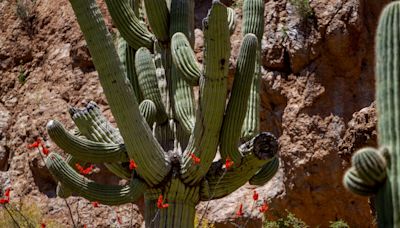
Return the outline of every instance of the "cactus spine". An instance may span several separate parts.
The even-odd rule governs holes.
[[[378,226],[382,228],[391,227],[400,228],[400,163],[399,159],[400,155],[400,99],[399,101],[400,93],[400,55],[400,2],[396,1],[391,3],[385,7],[380,18],[376,38],[376,80],[377,102],[378,124],[378,136],[379,150],[368,148],[362,149],[353,155],[352,161],[353,165],[346,173],[344,179],[345,186],[351,191],[357,194],[364,195],[376,195],[375,200],[377,215]]]
[[[193,50],[194,0],[144,0],[150,31],[138,17],[137,4],[131,5],[129,0],[106,0],[110,14],[121,36],[116,50],[95,0],[70,0],[90,51],[106,96],[118,127],[114,128],[101,113],[96,104],[91,102],[83,109],[70,108],[70,114],[79,131],[75,134],[70,133],[58,122],[52,119],[47,126],[49,135],[58,146],[70,155],[66,161],[53,152],[48,156],[46,164],[53,175],[59,182],[57,192],[60,197],[67,197],[73,193],[104,204],[115,205],[136,201],[144,194],[146,227],[193,227],[196,203],[226,196],[250,180],[253,184],[262,185],[274,175],[279,165],[277,155],[278,145],[275,137],[267,132],[259,133],[258,106],[258,83],[260,76],[260,43],[263,31],[263,20],[264,2],[260,0],[245,0],[243,41],[239,54],[234,84],[227,107],[225,107],[227,94],[227,80],[230,52],[229,37],[235,26],[235,12],[215,0],[204,23],[205,46],[203,67],[196,61]],[[103,163],[113,174],[130,181],[124,186],[111,186],[99,184],[79,174],[74,168],[77,162],[84,163]],[[157,200],[161,194],[170,206],[161,209],[157,207]],[[195,111],[193,86],[199,85],[199,102]],[[222,165],[228,156],[236,163],[229,171]],[[135,170],[129,170],[129,163],[133,159],[137,165]],[[212,162],[219,151],[222,160]],[[200,163],[193,162],[193,155],[200,159]],[[240,141],[247,141],[239,146]]]

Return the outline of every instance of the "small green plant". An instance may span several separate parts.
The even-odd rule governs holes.
[[[298,218],[293,214],[287,211],[287,213],[288,213],[286,217],[279,218],[278,220],[274,221],[267,221],[265,222],[263,227],[266,228],[307,228],[309,227],[305,222]]]
[[[299,15],[304,19],[310,18],[314,16],[314,12],[310,5],[310,4],[309,0],[290,0],[290,2],[294,7]]]
[[[19,83],[23,85],[26,81],[26,72],[22,64],[19,66],[19,70],[18,79]]]
[[[9,228],[18,227],[40,227],[42,224],[49,228],[56,227],[63,227],[54,220],[44,219],[40,210],[35,204],[29,203],[30,201],[29,199],[25,199],[18,203],[5,204],[0,207],[0,227],[11,227]]]
[[[335,221],[331,221],[330,224],[329,228],[350,228],[350,226],[344,221],[340,219],[341,220]]]

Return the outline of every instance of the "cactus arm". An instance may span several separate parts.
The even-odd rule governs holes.
[[[97,201],[100,203],[108,205],[117,205],[125,203],[130,203],[139,199],[147,188],[147,184],[138,179],[132,180],[129,185],[122,186],[114,185],[116,186],[99,184],[79,174],[64,161],[61,156],[55,153],[51,153],[46,160],[46,165],[53,176],[64,185],[74,192],[91,201]]]
[[[171,41],[171,53],[173,61],[182,74],[183,78],[189,85],[193,86],[197,86],[201,72],[193,50],[191,47],[189,42],[186,37],[183,33],[178,32],[173,35]]]
[[[223,197],[233,192],[244,184],[264,165],[274,159],[278,151],[278,144],[276,138],[270,133],[265,132],[258,135],[248,142],[241,145],[239,149],[243,155],[243,158],[240,164],[234,164],[234,166],[228,170],[222,167],[223,161],[215,162],[203,180],[200,191],[200,200],[204,201],[205,200],[215,199]]]
[[[162,42],[165,42],[169,40],[169,11],[167,6],[167,2],[163,0],[145,0],[144,3],[146,10],[147,18],[153,33],[154,33],[157,39]]]
[[[178,120],[186,134],[190,134],[193,130],[195,121],[195,110],[193,101],[194,97],[192,89],[185,81],[182,76],[180,72],[174,64],[171,64],[171,97],[172,97],[174,117]],[[185,34],[191,42],[192,45],[194,38],[193,34],[194,24],[194,0],[172,0],[171,5],[170,18],[171,22],[170,27],[170,38],[177,32],[181,32]]]
[[[107,6],[113,21],[123,37],[132,48],[138,49],[143,46],[148,48],[152,48],[153,42],[153,36],[135,15],[133,8],[129,5],[129,0],[106,0]]]
[[[136,50],[130,46],[128,45],[127,44],[126,64],[127,76],[133,88],[135,96],[138,102],[140,102],[144,99],[143,96],[142,92],[140,89],[139,83],[138,81],[138,77],[136,73],[135,66],[135,60]]]
[[[278,157],[274,157],[274,158],[263,166],[249,181],[250,184],[253,185],[263,186],[265,184],[274,177],[279,168],[279,159]]]
[[[158,184],[168,173],[170,169],[170,164],[162,148],[152,135],[152,133],[146,122],[139,112],[138,104],[134,96],[132,87],[126,77],[123,66],[120,62],[110,35],[102,18],[99,8],[94,0],[81,1],[77,0],[70,0],[71,4],[75,12],[79,24],[83,32],[95,65],[99,75],[100,81],[122,136],[126,140],[125,144],[129,157],[135,160],[139,164],[137,170],[140,176],[150,185]]]
[[[392,205],[383,205],[379,203],[377,206],[382,206],[376,208],[378,213],[378,221],[380,216],[385,217],[385,223],[392,223],[396,228],[400,227],[400,160],[400,145],[399,141],[400,135],[399,115],[400,99],[399,71],[400,61],[399,55],[400,49],[400,2],[395,1],[386,6],[382,13],[377,29],[376,46],[376,88],[378,123],[378,142],[381,147],[386,147],[390,155],[390,162],[388,161],[388,183],[382,187],[391,189],[383,189],[378,192],[377,198],[391,197]],[[389,227],[384,224],[380,223],[378,227]],[[384,193],[384,196],[380,196],[379,193]],[[390,195],[385,194],[390,192]]]
[[[56,190],[57,197],[58,196],[62,198],[66,198],[72,195],[72,191],[60,182],[58,182]],[[78,163],[82,164],[83,163],[79,160],[70,155],[67,155],[67,157],[65,161],[69,166],[74,168],[76,163]]]
[[[265,8],[263,0],[248,0],[243,2],[243,28],[242,32],[244,35],[248,33],[252,33],[256,35],[259,43],[259,47],[256,56],[256,62],[251,90],[248,103],[246,115],[242,129],[242,136],[243,140],[247,140],[251,138],[259,132],[260,124],[260,120],[259,116],[260,110],[260,96],[259,92],[260,88],[261,68],[261,42],[263,34],[264,28],[264,8]]]
[[[144,96],[144,98],[153,101],[157,109],[157,115],[156,117],[157,123],[162,123],[166,121],[168,117],[167,116],[165,109],[158,86],[156,74],[156,67],[149,50],[143,47],[136,51],[135,60],[135,66],[138,77],[139,85]]]
[[[240,162],[241,158],[241,155],[237,149],[240,137],[242,125],[246,115],[247,105],[249,95],[253,76],[256,58],[256,53],[258,46],[257,38],[254,34],[248,33],[245,36],[241,46],[237,62],[237,66],[232,89],[228,105],[225,113],[220,138],[220,149],[221,157],[224,158],[229,157],[236,163]]]
[[[164,66],[168,67],[167,53],[166,49],[162,48],[158,42],[155,42],[153,52],[154,50],[154,61],[156,68],[156,75],[159,88],[159,89],[165,109],[169,118],[172,118],[172,111],[171,107],[169,89],[168,81],[170,71],[166,71],[164,67]]]
[[[73,135],[66,131],[62,124],[57,121],[52,120],[48,122],[47,126],[47,130],[49,135],[54,142],[62,149],[66,152],[70,154],[78,159],[83,161],[97,163],[110,162],[129,161],[126,152],[124,145],[113,144],[107,143],[101,143],[79,138],[79,137]]]
[[[234,34],[233,33],[236,27],[236,15],[235,10],[229,7],[227,8],[228,10],[228,24],[230,32],[230,34]]]
[[[185,183],[193,184],[199,181],[206,173],[216,154],[225,107],[227,90],[227,77],[230,52],[229,31],[227,20],[227,8],[218,1],[214,1],[204,26],[205,42],[205,61],[204,74],[200,79],[200,93],[199,108],[197,112],[195,128],[189,140],[189,143],[184,153],[182,165],[182,177]],[[201,164],[194,165],[190,156],[191,152],[201,159]]]
[[[157,118],[157,108],[153,101],[149,100],[143,100],[139,106],[139,110],[146,120],[146,121],[150,127],[152,127]]]

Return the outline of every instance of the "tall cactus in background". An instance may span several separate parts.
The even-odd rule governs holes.
[[[114,128],[101,113],[96,104],[91,102],[83,109],[70,108],[70,114],[79,131],[74,134],[68,132],[59,122],[52,120],[47,125],[49,135],[55,143],[70,156],[65,160],[55,153],[51,153],[45,162],[52,175],[60,182],[56,193],[64,198],[74,193],[91,200],[110,205],[116,205],[135,201],[144,195],[145,205],[145,219],[147,227],[194,227],[195,206],[198,202],[224,197],[249,181],[253,184],[264,185],[278,169],[277,142],[274,136],[266,132],[258,133],[259,123],[258,119],[260,66],[260,43],[263,32],[264,0],[245,0],[243,7],[243,40],[237,62],[237,68],[229,101],[226,106],[230,46],[229,37],[235,26],[234,11],[215,0],[203,25],[205,42],[203,67],[197,62],[192,48],[194,41],[194,0],[144,0],[147,21],[152,33],[138,15],[138,1],[122,0],[105,0],[111,16],[122,37],[116,49],[95,0],[70,0],[90,51],[106,96],[119,129]],[[124,186],[112,186],[96,183],[76,172],[74,165],[79,162],[102,163],[114,174],[130,181]],[[193,86],[199,86],[199,102],[195,107]],[[232,169],[223,165],[228,158],[234,162]],[[134,161],[137,166],[134,170],[129,169],[129,164]],[[218,151],[221,159],[215,161]],[[165,199],[169,207],[164,207]]]
[[[400,135],[400,46],[400,2],[393,2],[384,9],[380,19],[377,31],[376,44],[376,78],[377,100],[378,126],[378,136],[379,150],[372,148],[364,148],[354,154],[352,160],[352,167],[347,171],[344,177],[344,185],[351,191],[360,195],[376,195],[375,202],[379,227],[386,228],[393,227],[400,228]]]

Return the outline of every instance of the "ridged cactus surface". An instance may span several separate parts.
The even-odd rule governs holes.
[[[57,192],[60,197],[68,197],[73,193],[104,204],[113,205],[134,202],[144,195],[146,227],[194,227],[195,206],[200,202],[223,197],[231,193],[248,181],[252,184],[263,185],[275,174],[279,166],[277,139],[272,134],[259,131],[259,105],[260,49],[264,23],[264,0],[245,0],[243,11],[243,37],[232,90],[228,95],[227,83],[230,54],[230,35],[236,26],[235,11],[215,0],[203,24],[205,42],[203,66],[198,62],[193,51],[194,39],[194,0],[144,0],[148,27],[138,14],[144,11],[129,0],[106,0],[107,7],[120,35],[116,49],[95,0],[70,0],[71,4],[92,56],[102,86],[118,128],[114,127],[102,114],[98,106],[92,101],[84,109],[70,108],[70,114],[78,130],[73,133],[64,128],[60,122],[51,119],[47,126],[50,137],[69,156],[64,160],[59,154],[51,153],[48,157],[46,163],[51,173],[59,182]],[[81,165],[94,163],[102,164],[114,174],[129,181],[125,186],[112,186],[95,183],[79,171]],[[194,100],[194,86],[198,86],[199,96],[198,103]],[[225,166],[225,161],[233,162],[233,166]],[[222,159],[214,161],[218,153]]]
[[[371,148],[366,148],[362,149],[353,155],[352,162],[352,166],[346,173],[344,179],[345,186],[351,191],[357,194],[364,195],[374,195],[378,226],[381,228],[400,227],[400,2],[396,1],[386,6],[381,15],[377,29],[376,42],[376,90],[378,121],[378,136],[379,150]]]

